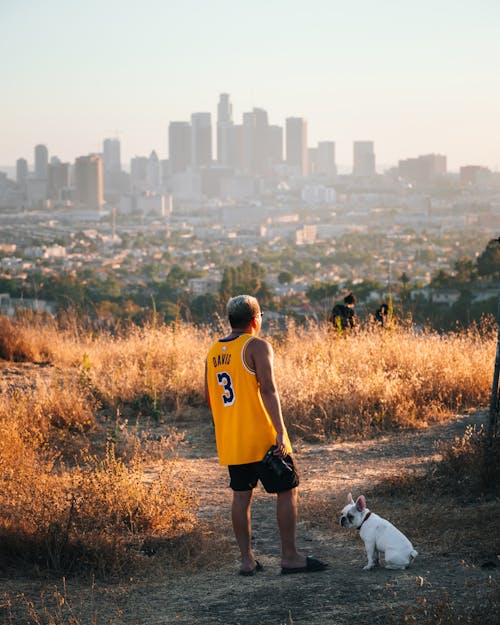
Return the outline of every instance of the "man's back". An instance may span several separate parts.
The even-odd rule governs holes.
[[[340,330],[344,330],[355,327],[355,315],[354,310],[350,307],[344,304],[337,304],[333,307],[330,319],[331,323]]]
[[[257,340],[247,333],[230,339],[223,339],[215,342],[209,352],[207,360],[207,381],[211,408],[214,420],[219,457],[221,464],[241,464],[260,461],[267,450],[275,441],[276,433],[262,402],[255,371],[246,363],[245,354],[250,342]]]

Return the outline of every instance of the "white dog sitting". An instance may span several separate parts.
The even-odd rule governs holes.
[[[379,564],[379,554],[383,554],[386,569],[400,570],[407,568],[418,554],[406,536],[388,521],[367,509],[365,499],[362,495],[354,502],[350,492],[347,499],[347,504],[342,511],[340,522],[341,526],[347,528],[354,528],[359,530],[361,539],[364,540],[368,561],[363,570],[370,570]]]

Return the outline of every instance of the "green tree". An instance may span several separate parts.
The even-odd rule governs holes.
[[[293,280],[293,274],[289,271],[281,271],[278,276],[278,282],[281,284],[290,284]]]
[[[468,284],[473,281],[476,275],[476,266],[472,260],[462,257],[456,261],[454,265],[455,273],[455,279],[457,284],[461,285]]]
[[[489,241],[485,249],[477,259],[477,271],[479,275],[486,277],[496,277],[500,276],[500,237]]]
[[[335,297],[338,292],[339,287],[337,283],[331,282],[315,282],[307,289],[306,294],[311,302],[320,302],[328,298]]]
[[[264,280],[265,274],[264,268],[256,262],[251,262],[248,260],[244,260],[239,267],[229,266],[225,266],[219,292],[221,301],[225,302],[231,297],[241,293],[245,293],[258,297],[262,305],[266,305],[271,301],[272,297],[268,287]]]
[[[430,285],[433,288],[449,288],[453,283],[453,279],[448,273],[441,269],[437,273],[431,280]]]

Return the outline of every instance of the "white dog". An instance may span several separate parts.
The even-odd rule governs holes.
[[[388,521],[368,510],[366,506],[365,499],[362,495],[354,502],[350,492],[347,499],[347,504],[342,511],[340,522],[341,526],[347,528],[354,528],[359,530],[361,538],[364,542],[368,560],[364,570],[370,570],[379,564],[379,554],[382,553],[385,561],[385,568],[399,570],[407,568],[418,554],[406,536]]]

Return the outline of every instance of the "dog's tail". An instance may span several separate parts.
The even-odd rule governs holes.
[[[414,548],[410,553],[410,564],[411,564],[418,554],[418,553]]]

